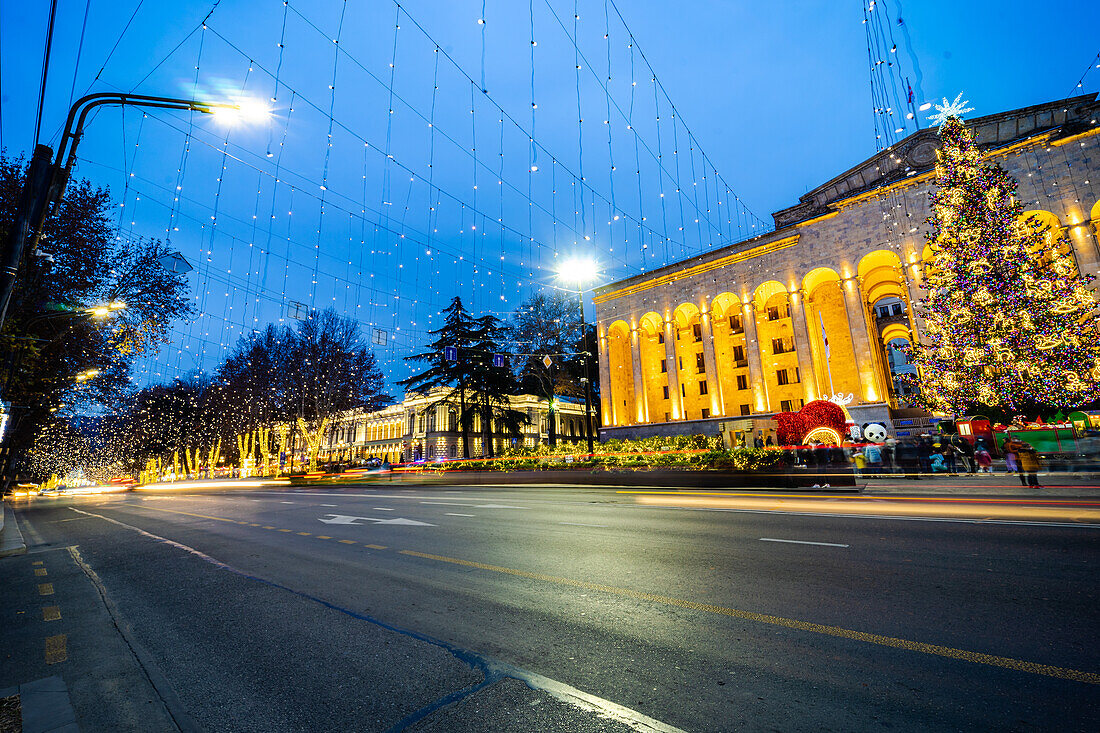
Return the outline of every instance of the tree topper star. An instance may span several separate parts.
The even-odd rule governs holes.
[[[973,110],[973,108],[965,107],[969,100],[962,100],[963,93],[961,91],[952,102],[948,102],[947,98],[943,98],[943,105],[934,105],[937,113],[929,119],[934,124],[942,126],[950,117],[960,117],[965,113]]]

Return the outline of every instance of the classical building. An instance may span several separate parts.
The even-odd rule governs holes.
[[[334,420],[325,437],[320,453],[321,460],[352,460],[377,457],[392,463],[425,459],[430,461],[462,458],[462,432],[458,426],[458,397],[444,398],[442,390],[427,394],[407,394],[402,402],[374,412],[351,411]],[[526,418],[518,442],[528,447],[549,443],[551,424],[546,402],[533,395],[509,396],[510,408]],[[565,452],[585,447],[584,405],[560,399],[552,415],[556,440]],[[470,435],[470,456],[483,456],[480,419],[476,419]],[[493,425],[494,450],[498,453],[513,445],[514,437]]]
[[[922,268],[931,254],[924,244],[938,140],[937,130],[925,128],[802,196],[797,205],[774,213],[775,231],[596,289],[603,438],[718,432],[718,422],[736,421],[740,429],[765,425],[776,412],[796,410],[808,400],[839,395],[855,422],[882,422],[889,430],[921,420],[921,412],[906,408],[906,391],[897,375],[912,370],[897,347],[919,338],[923,325],[913,306],[923,298]],[[987,160],[999,164],[1019,182],[1018,197],[1052,236],[1066,230],[1079,271],[1096,274],[1100,257],[1096,228],[1100,218],[1100,105],[1091,94],[978,118],[967,122]]]

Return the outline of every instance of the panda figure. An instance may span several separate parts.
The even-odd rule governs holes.
[[[865,441],[873,443],[882,443],[887,439],[888,435],[886,428],[882,424],[876,423],[867,423],[862,426],[863,437]]]

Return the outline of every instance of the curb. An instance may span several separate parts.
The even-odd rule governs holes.
[[[27,552],[27,548],[10,505],[6,501],[3,505],[3,510],[0,514],[0,557],[23,554]]]
[[[0,691],[0,698],[18,694],[20,701],[23,733],[80,733],[64,679],[57,675],[6,689]]]

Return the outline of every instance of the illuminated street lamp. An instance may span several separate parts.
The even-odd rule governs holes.
[[[122,93],[98,93],[83,97],[73,104],[68,115],[56,158],[49,146],[38,145],[32,156],[14,220],[0,248],[0,327],[4,321],[24,247],[27,241],[37,245],[45,221],[58,207],[67,184],[75,159],[76,148],[82,138],[84,125],[90,112],[102,106],[125,106],[192,111],[209,114],[219,111],[230,115],[221,119],[255,121],[265,114],[263,105],[244,98],[237,99],[234,103],[214,102]]]
[[[92,379],[100,374],[100,370],[92,368],[79,373],[75,377],[76,382],[82,383]]]
[[[95,306],[85,309],[86,313],[94,318],[101,319],[105,318],[112,313],[124,309],[126,304],[120,301],[113,301],[108,303]]]
[[[585,432],[588,453],[590,457],[594,450],[591,411],[591,403],[592,393],[589,372],[589,356],[586,327],[584,312],[584,286],[594,280],[598,274],[597,265],[593,260],[585,258],[572,258],[562,263],[558,269],[558,275],[562,281],[576,286],[579,298],[580,306],[582,340],[584,344],[583,358],[584,370],[583,380],[585,387]]]

